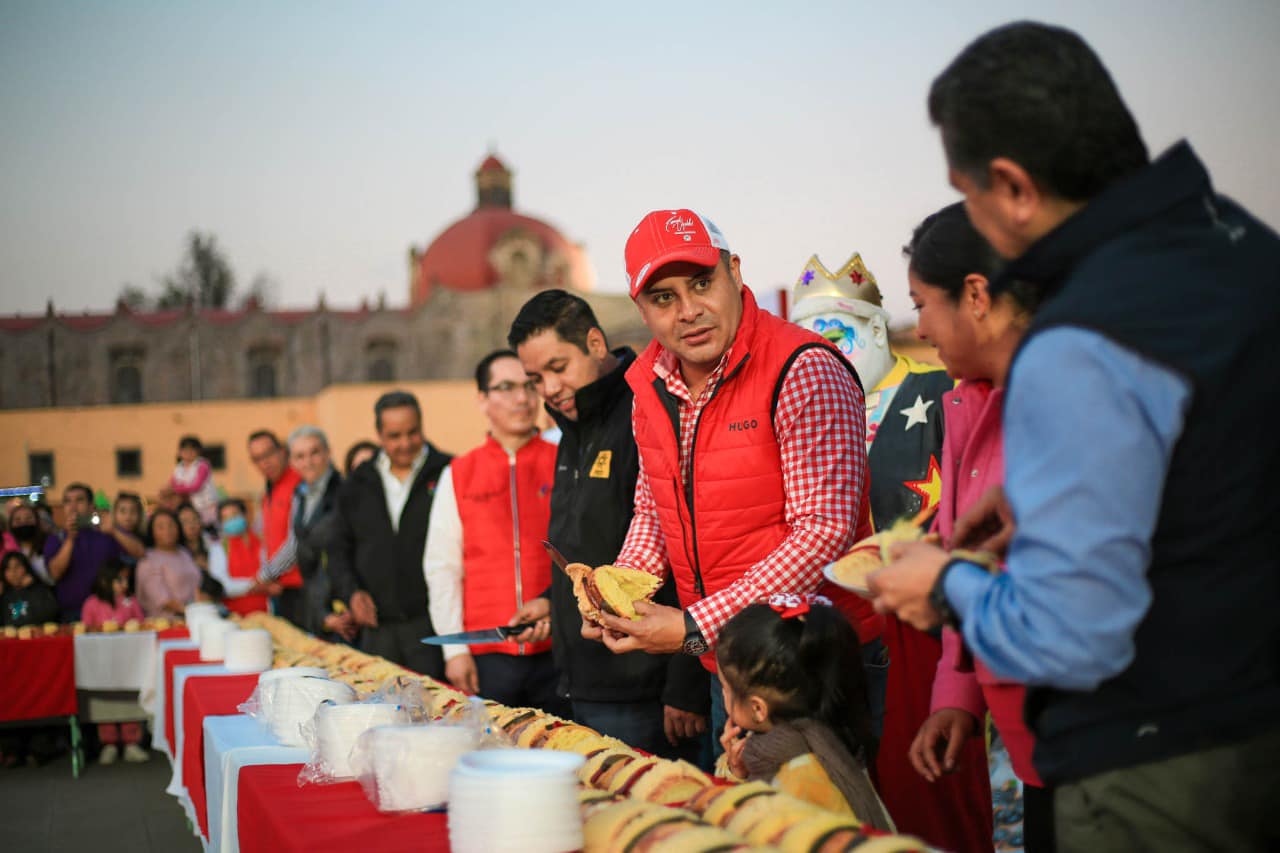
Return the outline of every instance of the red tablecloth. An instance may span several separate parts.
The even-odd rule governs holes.
[[[387,815],[377,812],[358,783],[348,782],[326,785],[298,785],[297,778],[302,764],[246,766],[239,771],[238,808],[239,845],[241,853],[322,853],[328,851],[373,850],[379,853],[447,853],[449,849],[447,815],[442,812]]]
[[[183,732],[182,779],[193,804],[201,834],[205,839],[209,839],[204,772],[203,721],[206,716],[233,715],[238,713],[237,706],[248,698],[256,687],[258,673],[247,674],[190,676],[184,683],[183,698]]]
[[[0,639],[0,721],[14,721],[73,715],[77,713],[74,655],[74,639],[70,634],[26,639]]]
[[[165,737],[171,751],[176,749],[174,710],[176,700],[173,694],[174,682],[174,670],[175,666],[197,664],[201,663],[198,649],[169,649],[164,652],[163,673],[166,699],[164,713]]]
[[[184,626],[177,626],[157,631],[157,640],[188,639],[190,635],[188,629]]]

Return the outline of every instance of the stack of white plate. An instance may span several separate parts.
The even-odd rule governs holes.
[[[209,602],[194,602],[185,606],[184,615],[191,641],[198,645],[200,641],[200,628],[203,623],[220,619],[216,605]]]
[[[311,723],[322,703],[329,701],[335,704],[354,703],[357,693],[348,685],[325,678],[322,671],[320,676],[311,675],[299,677],[278,677],[263,684],[260,679],[259,690],[264,718],[274,737],[283,745],[297,747],[308,746],[302,732],[302,725]]]
[[[448,801],[450,775],[459,757],[477,748],[481,732],[471,727],[442,724],[396,725],[374,728],[361,735],[351,755],[352,768],[378,810],[388,812],[420,810],[442,806]]]
[[[580,755],[552,750],[497,749],[468,752],[460,758],[451,775],[448,819],[451,849],[457,853],[560,853],[582,849],[584,843],[577,791],[576,772],[585,760]]]
[[[199,656],[201,661],[220,661],[224,659],[227,636],[232,632],[238,631],[238,627],[235,623],[217,618],[204,621],[200,624]]]
[[[226,636],[225,647],[224,664],[228,671],[238,673],[260,672],[270,669],[274,660],[272,639],[268,630],[257,628],[237,631]]]
[[[380,726],[409,723],[408,716],[399,705],[373,702],[363,703],[320,705],[315,714],[315,757],[322,775],[334,779],[349,779],[355,776],[350,760],[357,738],[370,729]]]

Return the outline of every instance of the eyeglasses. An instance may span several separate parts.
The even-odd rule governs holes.
[[[511,395],[519,391],[529,395],[537,395],[537,385],[531,380],[522,383],[517,383],[510,381],[505,381],[489,387],[485,393],[495,393],[503,395]]]

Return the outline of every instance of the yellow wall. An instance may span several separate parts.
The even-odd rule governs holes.
[[[226,446],[226,470],[215,473],[215,482],[229,494],[253,498],[262,492],[262,479],[249,461],[246,445],[247,436],[259,427],[275,431],[283,440],[294,427],[312,423],[326,432],[339,467],[347,448],[359,439],[375,439],[373,404],[382,392],[399,387],[416,393],[424,410],[424,433],[433,444],[454,454],[475,447],[484,436],[485,424],[477,406],[474,384],[468,381],[419,382],[330,386],[314,397],[20,410],[0,412],[0,487],[29,485],[28,452],[53,452],[56,479],[49,503],[58,505],[62,487],[79,480],[112,496],[123,489],[154,497],[172,474],[179,437],[192,433],[208,444]],[[116,449],[142,450],[142,477],[116,478]]]

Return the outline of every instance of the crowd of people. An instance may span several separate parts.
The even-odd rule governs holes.
[[[1275,514],[1280,455],[1263,431],[1280,405],[1263,357],[1279,308],[1280,238],[1212,188],[1205,168],[1185,142],[1153,160],[1102,62],[1074,32],[1027,22],[994,29],[965,49],[934,82],[928,101],[961,202],[927,215],[906,241],[906,271],[921,338],[934,346],[950,378],[888,351],[878,293],[858,265],[821,298],[805,272],[790,322],[761,310],[723,233],[692,209],[657,210],[642,218],[625,243],[626,283],[653,340],[643,352],[613,347],[584,299],[557,289],[535,294],[510,322],[508,344],[475,366],[476,400],[489,428],[481,445],[454,458],[425,439],[433,414],[407,391],[384,393],[371,413],[377,441],[352,448],[340,473],[321,429],[251,433],[247,451],[265,480],[261,503],[219,500],[197,439],[184,438],[165,504],[149,511],[125,494],[93,525],[92,489],[77,483],[64,488],[60,530],[35,506],[10,508],[4,560],[4,620],[103,619],[174,613],[205,596],[238,613],[269,608],[304,628],[509,705],[538,706],[655,753],[780,785],[877,826],[917,834],[944,850],[992,849],[992,811],[984,744],[988,711],[1025,790],[1025,849],[1273,849],[1278,840],[1265,808],[1280,779],[1280,624],[1268,613],[1280,581],[1265,522]],[[921,507],[925,471],[942,478],[930,538],[896,547],[862,597],[828,580],[822,570],[860,541]],[[553,549],[575,562],[647,572],[662,583],[629,614],[583,616],[574,580],[553,567]],[[537,428],[542,410],[555,422],[554,442]],[[441,647],[420,640],[475,631]]]

